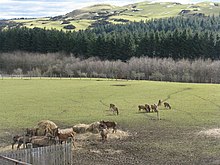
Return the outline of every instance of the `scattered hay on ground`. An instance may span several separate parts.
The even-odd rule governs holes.
[[[8,146],[0,147],[0,152],[11,151],[12,150],[12,146],[10,145],[6,145]]]
[[[91,123],[87,129],[88,132],[95,133],[99,133],[99,128],[100,122],[95,122]]]
[[[82,134],[77,134],[76,137],[77,140],[82,141],[88,141],[86,140],[92,141],[97,140],[101,140],[101,137],[99,133],[97,134],[95,134],[91,132],[87,132]],[[127,137],[131,135],[129,133],[118,129],[116,132],[117,133],[112,133],[112,129],[109,129],[108,132],[109,132],[108,134],[108,138],[109,140],[114,139],[122,139]]]
[[[73,128],[66,128],[64,129],[59,129],[59,133],[63,134],[70,133],[73,131]]]
[[[91,149],[90,151],[91,153],[100,154],[100,155],[104,153],[103,152],[111,155],[118,154],[122,153],[123,151],[124,150],[119,150],[109,149],[99,150],[95,149]]]
[[[123,150],[119,150],[109,149],[105,149],[104,151],[112,155],[114,154],[118,154],[123,152]]]
[[[102,139],[101,138],[99,131],[99,128],[100,122],[97,121],[90,124],[78,124],[73,126],[73,130],[77,133],[76,138],[77,140],[82,141],[90,140],[90,141]],[[129,136],[130,134],[127,132],[117,129],[116,133],[112,133],[113,131],[113,129],[108,129],[108,139],[122,139]]]
[[[81,133],[79,134],[83,133],[86,133],[86,131],[89,127],[91,125],[85,124],[78,124],[73,126],[73,131],[77,133]]]
[[[125,131],[123,131],[118,129],[116,132],[117,133],[109,133],[108,135],[108,139],[122,139],[127,137],[131,135],[127,132]],[[109,131],[112,132],[112,130]]]
[[[75,131],[77,133],[84,133],[88,132],[95,133],[99,133],[99,128],[100,122],[94,122],[90,124],[78,124],[73,126],[73,131]]]
[[[210,129],[202,131],[199,132],[199,135],[203,135],[211,137],[220,138],[220,128],[212,128],[214,129]]]

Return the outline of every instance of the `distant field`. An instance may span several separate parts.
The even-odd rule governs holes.
[[[122,150],[124,153],[124,160],[131,162],[142,162],[142,164],[147,161],[153,164],[162,164],[166,161],[169,165],[183,162],[179,164],[206,164],[206,162],[219,162],[219,155],[220,143],[218,138],[209,138],[198,136],[199,131],[220,127],[220,85],[208,84],[194,84],[165,82],[109,80],[105,79],[9,79],[0,80],[0,135],[1,139],[0,144],[10,145],[11,136],[17,133],[22,133],[23,128],[34,127],[39,120],[48,119],[53,121],[60,127],[69,127],[79,123],[89,123],[103,119],[116,121],[119,125],[119,129],[130,131],[134,137],[117,143],[113,142],[106,144],[108,148],[115,148],[115,150]],[[162,105],[159,109],[161,120],[157,120],[155,113],[148,113],[138,112],[137,105],[146,103],[150,104],[157,103],[159,99],[165,100],[171,104],[173,110],[166,110]],[[119,116],[112,115],[108,110],[110,102],[116,104],[119,109]],[[108,159],[102,159],[96,154],[86,150],[89,154],[95,155],[97,160],[101,161],[106,163]],[[102,150],[102,146],[98,143],[94,146],[86,146],[94,149]],[[75,162],[80,161],[83,156],[78,153]],[[120,162],[121,154],[115,157],[115,162]],[[86,158],[85,162],[89,162],[91,160]],[[154,158],[157,154],[157,159]]]
[[[15,20],[15,22],[19,22],[24,24],[23,25],[29,28],[33,28],[36,27],[40,28],[44,28],[49,29],[47,30],[54,29],[67,31],[69,30],[67,30],[62,27],[66,26],[61,24],[61,21],[57,20],[58,21],[50,21],[49,18],[38,18],[40,19],[20,20]],[[89,20],[81,19],[83,20],[76,20],[69,22],[72,24],[76,27],[76,31],[85,29],[93,22],[95,21]]]
[[[110,22],[114,24],[122,23],[124,22],[112,21],[114,19],[125,19],[131,21],[151,20],[152,19],[166,18],[179,16],[182,11],[184,11],[186,15],[203,14],[207,16],[208,15],[219,15],[220,5],[219,3],[205,2],[194,4],[181,4],[173,2],[154,3],[146,1],[141,2],[119,7],[120,6],[114,6],[106,4],[102,4],[90,6],[76,10],[66,14],[63,18],[55,20],[50,20],[50,18],[25,19],[17,19],[12,21],[20,23],[29,28],[33,28],[36,27],[49,29],[54,28],[52,29],[62,30],[60,29],[67,31],[64,29],[64,25],[60,23],[64,20],[67,20],[76,27],[76,31],[88,28],[92,23],[98,20],[103,19]],[[114,15],[109,14],[108,16],[104,15],[99,18],[93,18],[94,14],[95,13],[100,16],[100,12],[108,12],[106,13],[116,12],[117,10],[118,14],[112,14]]]

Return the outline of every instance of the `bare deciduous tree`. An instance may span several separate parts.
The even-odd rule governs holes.
[[[170,58],[154,58],[144,57],[136,58],[134,57],[129,60],[125,62],[118,60],[117,61],[101,60],[95,57],[90,58],[86,59],[82,59],[72,56],[74,55],[67,56],[63,54],[56,53],[52,54],[24,53],[26,52],[14,52],[12,53],[4,53],[0,54],[0,66],[1,74],[10,74],[34,76],[41,76],[41,75],[50,77],[54,76],[73,77],[90,77],[104,78],[125,79],[148,80],[171,81],[185,82],[212,83],[220,83],[220,61],[218,60],[213,61],[209,59],[203,60],[204,59],[190,60],[186,59],[174,60]]]

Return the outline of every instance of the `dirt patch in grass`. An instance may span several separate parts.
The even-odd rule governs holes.
[[[110,86],[120,86],[118,87],[128,86],[124,84],[114,84]]]

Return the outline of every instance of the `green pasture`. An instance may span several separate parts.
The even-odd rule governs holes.
[[[8,79],[0,79],[0,132],[1,142],[9,146],[11,137],[13,134],[21,134],[24,130],[24,128],[37,126],[38,121],[46,119],[54,121],[59,127],[64,128],[72,126],[79,123],[90,123],[95,121],[106,120],[116,121],[120,129],[131,132],[132,136],[131,141],[126,141],[119,147],[128,150],[133,154],[143,155],[142,159],[156,164],[206,164],[219,162],[220,152],[220,143],[219,138],[200,136],[198,132],[214,128],[219,128],[220,124],[220,85],[216,84],[197,84],[166,82],[113,80],[103,79],[43,79],[38,78],[34,79],[25,78],[21,79]],[[171,104],[172,110],[166,110],[163,106],[159,107],[159,112],[161,120],[157,120],[157,113],[152,113],[138,112],[137,105],[146,103],[150,104],[157,103],[159,99],[165,100]],[[118,106],[120,114],[117,116],[108,111],[110,102]]]
[[[138,124],[143,121],[151,125],[152,119],[156,119],[156,113],[138,113],[137,105],[141,104],[150,104],[157,103],[159,99],[165,100],[171,104],[173,110],[166,110],[163,106],[159,107],[161,120],[156,123],[163,126],[192,127],[206,128],[219,126],[220,122],[219,118],[220,114],[220,86],[212,84],[193,84],[162,82],[140,81],[132,81],[99,79],[11,79],[4,79],[0,81],[0,129],[21,128],[34,126],[39,120],[48,119],[54,121],[62,125],[73,125],[79,123],[89,123],[94,121],[98,121],[102,119],[109,120],[114,120],[120,123],[129,124],[133,123]],[[115,103],[118,107],[120,112],[120,116],[115,116],[107,111],[109,103]]]

